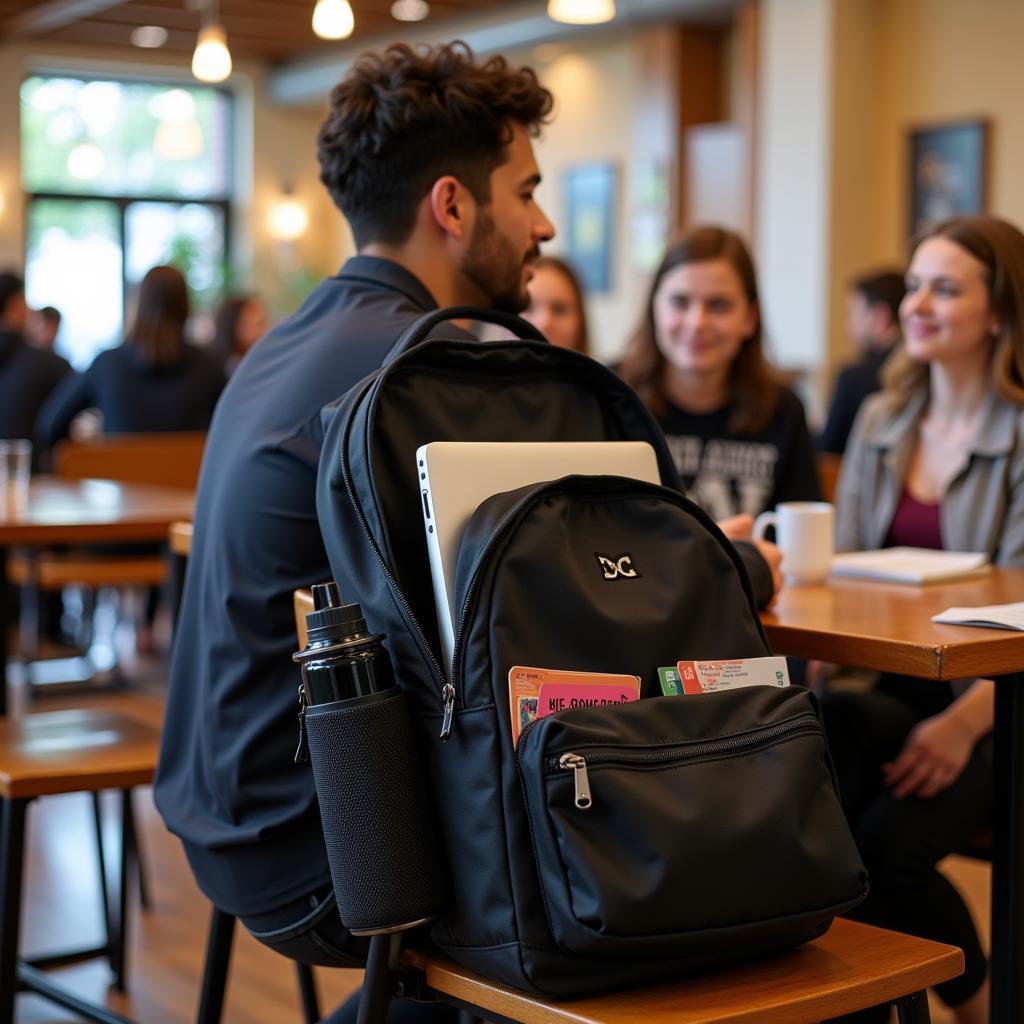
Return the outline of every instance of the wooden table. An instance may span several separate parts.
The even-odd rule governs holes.
[[[1024,600],[1024,570],[997,569],[984,578],[920,587],[835,579],[822,586],[785,587],[773,609],[761,616],[769,640],[776,653],[814,658],[856,667],[909,674],[936,681],[975,676],[996,678],[992,915],[992,1022],[1024,1021],[1024,633],[934,624],[930,617],[950,606],[988,605]]]
[[[165,541],[170,523],[192,517],[195,495],[188,491],[142,484],[130,484],[101,480],[68,480],[36,476],[31,482],[27,501],[18,504],[0,503],[0,665],[3,669],[0,691],[0,715],[6,713],[7,632],[9,603],[6,564],[8,549],[12,547],[43,547],[66,544],[127,543],[146,541]]]

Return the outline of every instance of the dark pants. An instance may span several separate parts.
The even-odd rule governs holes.
[[[368,939],[353,937],[342,924],[332,888],[328,887],[269,913],[240,918],[247,930],[263,944],[293,960],[318,966],[362,969],[364,965],[368,946]],[[388,1014],[388,1024],[453,1024],[457,1019],[457,1010],[445,1004],[416,1002],[405,999],[391,1002]],[[354,1024],[357,1015],[360,992],[356,991],[344,1004],[323,1020],[320,1024]]]
[[[837,773],[843,806],[869,874],[870,896],[849,915],[860,921],[961,947],[965,955],[965,974],[935,987],[938,995],[952,1007],[972,996],[985,981],[987,965],[971,915],[957,889],[937,870],[936,863],[965,844],[979,829],[992,821],[992,783],[991,737],[978,742],[965,769],[953,784],[933,798],[895,798],[883,781],[881,766],[896,757],[913,727],[941,706],[923,708],[914,702],[914,686],[906,691],[910,699],[898,696],[901,686],[884,684],[879,692],[864,694],[826,694],[822,703],[828,737]],[[924,699],[934,700],[939,686],[924,683],[934,689]]]

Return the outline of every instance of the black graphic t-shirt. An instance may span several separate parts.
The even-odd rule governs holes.
[[[783,389],[775,414],[765,428],[757,434],[737,435],[729,430],[728,423],[731,409],[728,405],[713,412],[693,414],[670,404],[662,425],[675,463],[687,494],[717,520],[741,513],[757,514],[783,501],[820,499],[814,451],[801,402],[791,390]]]

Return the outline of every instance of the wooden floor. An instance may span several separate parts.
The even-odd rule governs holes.
[[[51,972],[65,985],[93,1001],[103,1001],[142,1024],[183,1024],[194,1021],[210,906],[195,885],[179,842],[167,833],[154,808],[149,788],[136,791],[136,805],[153,906],[140,914],[136,900],[130,926],[129,993],[126,997],[109,990],[110,974],[102,961]],[[33,954],[103,941],[90,799],[79,794],[39,800],[29,811],[27,899],[22,923],[22,951]],[[237,926],[224,1019],[225,1024],[287,1024],[301,1021],[294,965],[260,945]],[[121,696],[48,698],[36,704],[37,711],[96,703],[116,707],[152,721],[160,721],[163,703],[158,694]],[[360,984],[361,971],[315,970],[322,1012],[332,1009]],[[36,996],[19,996],[16,1020],[21,1024],[79,1020]],[[108,864],[118,853],[113,801],[105,806],[109,823],[107,839]]]
[[[128,996],[109,991],[109,974],[102,961],[53,972],[67,985],[91,1000],[107,1000],[110,1006],[144,1024],[184,1024],[194,1019],[209,911],[208,904],[195,885],[178,841],[166,832],[153,806],[150,790],[137,790],[136,806],[154,906],[146,913],[133,912],[130,935]],[[90,802],[84,795],[47,798],[34,805],[29,814],[27,898],[22,927],[22,950],[34,954],[102,940]],[[236,935],[224,1021],[228,1024],[287,1024],[301,1020],[293,965],[256,943],[239,926]],[[38,711],[91,704],[116,707],[157,723],[162,716],[162,697],[153,680],[163,669],[151,663],[149,688],[123,695],[48,697],[34,705]],[[988,865],[951,857],[945,868],[965,893],[984,934],[988,935]],[[318,969],[316,973],[322,1011],[330,1011],[360,983],[360,972]],[[17,1019],[20,1024],[69,1021],[77,1019],[34,996],[20,996]],[[110,824],[107,846],[109,858],[116,857],[117,843],[112,804],[107,807]],[[953,1016],[933,1000],[933,1024],[953,1024]]]

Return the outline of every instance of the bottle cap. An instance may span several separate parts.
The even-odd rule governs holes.
[[[353,635],[366,634],[367,628],[359,603],[343,604],[337,584],[333,582],[314,585],[312,591],[314,610],[306,615],[307,631],[309,644],[340,640]]]

